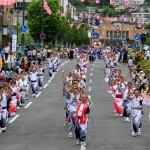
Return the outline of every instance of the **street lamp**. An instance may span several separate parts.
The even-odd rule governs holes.
[[[19,57],[18,53],[19,53],[18,49],[19,51],[18,47],[19,49],[18,45],[19,41],[19,29],[18,31],[19,27],[19,13],[21,12],[22,8],[21,3],[18,3],[21,5],[18,5],[17,1],[14,5],[14,8],[10,9],[10,14],[14,14],[14,10],[17,15],[17,41],[16,54],[17,59]]]

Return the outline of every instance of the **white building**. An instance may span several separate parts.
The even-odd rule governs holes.
[[[144,4],[145,0],[134,0],[134,4],[136,5],[140,5]],[[133,0],[131,0],[131,1],[132,1]]]

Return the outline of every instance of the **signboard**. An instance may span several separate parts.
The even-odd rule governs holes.
[[[45,39],[45,34],[40,34],[40,39]]]
[[[139,34],[136,34],[135,36],[135,40],[137,40],[137,41],[141,39],[139,38],[141,38]]]
[[[17,42],[17,36],[18,35],[14,34],[12,36],[12,52],[16,52]]]
[[[97,32],[92,32],[91,35],[92,39],[99,39],[99,33]]]
[[[23,32],[23,33],[27,32],[28,29],[26,25],[22,25],[20,28],[21,32]]]
[[[1,70],[3,65],[2,62],[2,53],[0,53],[0,70]]]

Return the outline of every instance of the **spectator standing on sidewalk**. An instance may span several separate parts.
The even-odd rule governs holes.
[[[145,52],[146,57],[146,61],[147,59],[149,62],[150,58],[150,50],[149,49]]]
[[[10,51],[10,48],[8,44],[4,47],[5,60],[9,59],[8,58],[8,55]]]
[[[127,62],[128,56],[128,52],[125,48],[124,50],[123,55],[123,64],[126,64]]]

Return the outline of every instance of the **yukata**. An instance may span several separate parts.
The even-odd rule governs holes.
[[[87,127],[88,123],[88,114],[90,111],[92,104],[87,103],[89,102],[83,103],[81,102],[83,101],[80,101],[77,106],[76,110],[75,121],[75,129],[76,139],[82,142],[86,142]]]
[[[40,89],[42,88],[43,84],[43,74],[45,70],[45,67],[41,68],[39,68],[38,75],[38,85]]]
[[[38,84],[38,72],[30,72],[30,79],[32,92],[33,96],[35,96],[37,92]]]
[[[134,97],[131,102],[131,106],[132,110],[131,115],[132,113],[132,124],[133,130],[135,134],[139,134],[140,132],[141,127],[142,123],[142,104],[143,100],[142,97],[138,96],[140,97]]]
[[[49,63],[48,61],[49,65],[48,64],[49,69],[49,76],[52,77],[53,75],[53,68],[54,66],[51,59],[49,59]]]
[[[127,87],[124,91],[124,95],[123,108],[123,116],[125,117],[129,117],[127,119],[127,121],[130,116],[131,112],[131,102],[133,98],[134,94],[132,93],[134,93],[134,89],[132,88],[130,91],[131,94],[130,95],[128,99],[127,96],[129,90]]]

